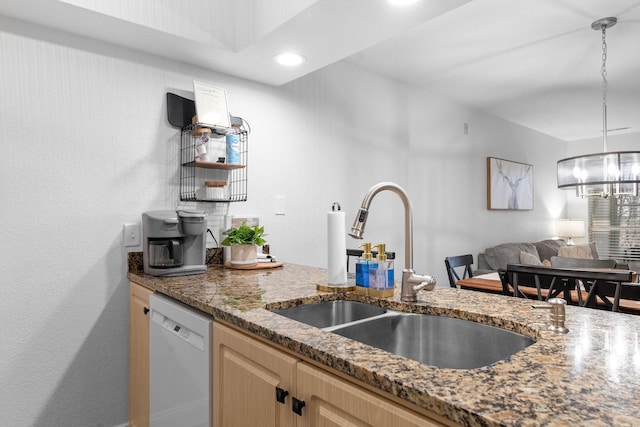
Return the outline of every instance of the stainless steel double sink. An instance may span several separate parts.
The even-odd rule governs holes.
[[[441,368],[470,369],[485,367],[507,358],[533,344],[534,340],[524,335],[492,326],[456,318],[426,314],[404,313],[354,301],[325,301],[274,311],[278,314],[286,317],[404,357]]]

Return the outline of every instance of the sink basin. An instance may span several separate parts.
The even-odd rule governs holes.
[[[310,304],[274,311],[275,313],[306,324],[320,328],[325,328],[368,318],[386,313],[386,309],[376,306],[353,301],[325,301],[315,304]]]
[[[461,319],[432,315],[389,312],[389,315],[333,329],[334,333],[384,350],[388,352],[441,368],[470,369],[487,366],[507,358],[534,343],[533,339],[520,334],[495,327]]]

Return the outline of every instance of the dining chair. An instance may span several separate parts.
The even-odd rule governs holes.
[[[450,284],[451,287],[456,287],[456,281],[473,277],[472,267],[473,263],[473,257],[470,253],[466,255],[445,257],[445,263]]]
[[[606,270],[620,268],[624,268],[625,266],[618,265],[617,261],[613,259],[591,259],[571,258],[555,256],[552,256],[550,260],[552,267],[582,269],[601,269]],[[587,280],[581,280],[576,283],[576,289],[581,287],[587,290],[590,289],[591,282]]]
[[[576,269],[515,264],[507,264],[507,274],[509,282],[513,288],[515,296],[527,298],[533,296],[540,300],[546,300],[561,295],[570,304],[576,304],[583,307],[601,308],[605,307],[619,312],[619,304],[623,290],[628,299],[634,299],[635,288],[621,285],[631,282],[633,275],[632,271],[614,269],[602,270]],[[527,293],[528,289],[521,289],[518,274],[526,273],[534,275],[536,287],[532,295]],[[551,277],[552,279],[547,289],[543,289],[541,277]],[[583,292],[578,285],[580,281],[585,286],[586,297]],[[640,313],[640,305],[635,313]],[[575,294],[577,301],[572,298]]]
[[[605,308],[615,312],[620,312],[636,314],[640,314],[640,283],[624,282],[615,282],[598,280],[591,284],[588,295],[583,306],[593,308]]]
[[[566,269],[557,269],[553,267],[518,264],[508,264],[504,274],[503,285],[503,290],[512,289],[511,294],[516,297],[527,298],[531,298],[539,300],[546,300],[556,297],[563,297],[569,304],[571,303],[570,290],[576,288],[576,281],[570,277]]]

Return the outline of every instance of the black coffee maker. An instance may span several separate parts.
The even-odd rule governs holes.
[[[206,273],[207,268],[205,260],[206,254],[206,216],[203,212],[158,210],[142,213],[143,241],[143,265],[145,273],[156,276],[174,276]]]

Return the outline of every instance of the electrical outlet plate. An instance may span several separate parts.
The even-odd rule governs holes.
[[[123,230],[124,243],[125,247],[133,247],[140,246],[140,223],[129,223],[124,225]]]

